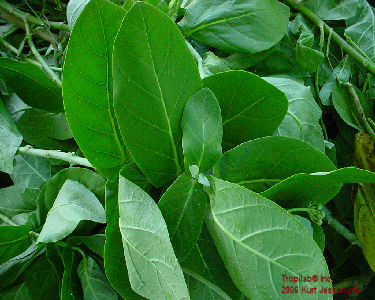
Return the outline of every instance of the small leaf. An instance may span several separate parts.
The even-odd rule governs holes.
[[[15,156],[15,162],[13,171],[11,175],[10,175],[15,185],[16,185],[22,188],[39,189],[42,184],[48,180],[51,176],[51,166],[49,162],[46,158],[34,156],[20,154]]]
[[[214,164],[221,155],[221,145],[223,132],[222,125],[221,111],[217,100],[212,92],[207,87],[199,91],[190,98],[185,107],[182,120],[182,127],[183,133],[182,144],[184,155],[185,166],[186,170],[190,165],[196,165],[202,173],[208,171]]]
[[[146,298],[163,299],[166,297],[170,299],[190,299],[181,268],[174,253],[170,240],[166,224],[161,213],[153,199],[137,186],[120,175],[119,184],[119,196],[118,200],[120,217],[119,224],[123,242],[124,252],[128,269],[131,285],[134,291]]]
[[[103,207],[94,194],[83,185],[77,182],[67,179],[59,192],[54,203],[47,216],[46,221],[40,234],[37,241],[39,243],[44,243],[55,242],[62,239],[72,233],[80,221],[85,220],[90,220],[94,222],[105,223],[105,215]]]
[[[284,93],[288,99],[289,103],[288,111],[284,119],[278,128],[275,134],[282,136],[286,136],[298,138],[314,146],[324,153],[325,150],[323,133],[319,123],[322,113],[313,96],[309,87],[303,85],[293,80],[284,78],[266,77],[264,79],[278,88]]]
[[[215,95],[219,103],[222,114],[224,135],[223,142],[226,149],[233,147],[248,140],[273,134],[284,118],[288,107],[288,101],[284,94],[278,89],[259,77],[251,73],[243,71],[230,71],[210,76],[203,79],[204,86],[209,88]]]
[[[181,121],[184,107],[189,98],[202,87],[201,81],[195,61],[186,44],[184,38],[176,25],[171,19],[156,8],[146,3],[136,2],[125,16],[123,23],[118,33],[114,47],[113,69],[114,75],[114,105],[121,132],[127,147],[137,165],[152,184],[158,187],[176,178],[181,170],[181,138],[182,134]]]
[[[60,299],[63,300],[79,299],[82,297],[82,293],[77,272],[77,270],[79,263],[78,256],[74,250],[69,247],[65,247],[62,253],[62,259],[64,267],[64,271],[62,280],[61,284],[60,295]]]
[[[186,11],[185,16],[179,25],[184,33],[188,38],[196,40],[221,50],[233,52],[243,52],[256,53],[267,49],[279,42],[286,32],[289,19],[289,8],[285,5],[275,0],[266,0],[256,1],[238,0],[229,2],[225,0],[212,1],[206,0],[198,0],[186,7]]]
[[[117,294],[113,288],[110,285],[107,279],[100,269],[96,262],[90,257],[84,257],[79,265],[77,270],[79,278],[81,279],[84,296],[84,299],[90,300],[93,299],[100,299],[117,300],[118,298]]]
[[[22,141],[22,137],[16,126],[13,121],[8,111],[1,98],[0,99],[0,171],[10,173],[13,171],[13,160],[16,153]]]
[[[30,229],[26,224],[21,226],[0,226],[0,264],[1,264],[14,257],[24,252],[31,244],[31,240],[29,235]]]
[[[204,217],[207,203],[207,197],[200,184],[188,174],[184,173],[178,177],[162,196],[158,204],[160,210],[168,227],[170,238],[176,255],[179,260],[183,260],[190,252],[198,239],[201,232]]]
[[[37,66],[27,62],[23,62],[8,58],[0,57],[0,76],[13,91],[27,104],[32,107],[54,112],[64,112],[61,89]]]
[[[68,242],[71,243],[78,244],[82,244],[89,248],[89,249],[103,258],[104,254],[105,236],[105,234],[93,234],[89,236],[73,236],[68,239]]]
[[[280,207],[271,201],[243,187],[211,177],[210,181],[212,189],[210,196],[211,205],[207,215],[207,224],[222,258],[236,286],[248,297],[252,299],[275,299],[282,298],[283,274],[287,276],[299,276],[299,274],[320,274],[316,276],[329,276],[329,272],[322,252],[318,246],[300,222]],[[331,282],[297,282],[292,284],[300,289],[303,287],[320,289],[333,287]],[[333,299],[331,294],[320,294],[317,299]]]

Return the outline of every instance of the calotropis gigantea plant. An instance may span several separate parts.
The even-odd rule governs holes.
[[[360,15],[373,13],[367,1],[343,1],[342,7],[320,1],[308,1],[304,4],[294,1],[205,1],[124,1],[91,0],[70,2],[67,9],[69,26],[53,20],[45,29],[42,21],[12,8],[8,3],[0,4],[1,11],[25,20],[26,40],[37,62],[2,39],[4,45],[17,52],[18,61],[6,55],[0,59],[0,75],[6,88],[16,93],[4,103],[0,101],[0,170],[10,174],[14,185],[0,190],[0,296],[18,299],[163,299],[331,299],[335,292],[325,255],[325,233],[321,226],[324,218],[356,248],[362,241],[364,254],[371,268],[375,269],[371,236],[375,229],[368,192],[375,181],[375,174],[363,165],[339,167],[322,118],[322,105],[332,105],[345,123],[357,130],[366,130],[368,139],[375,135],[371,126],[372,104],[366,97],[367,89],[373,90],[373,82],[362,72],[375,70],[362,37],[358,38],[357,20],[347,10],[354,5]],[[360,184],[356,207],[356,227],[360,240],[334,218],[325,206],[341,192],[344,183]],[[47,39],[52,30],[71,31],[64,54],[61,80],[34,44],[35,34]],[[324,46],[325,31],[347,54],[319,88],[325,59],[341,55]],[[332,21],[347,20],[347,43],[320,19]],[[277,60],[288,59],[288,43],[295,44],[296,65],[283,73],[288,63],[279,65]],[[360,90],[349,81],[352,63],[361,66],[356,84],[367,84]],[[311,72],[315,77],[315,95],[302,81],[312,79]],[[302,12],[290,21],[290,8]],[[23,141],[44,149],[21,145]],[[313,40],[316,34],[320,36],[319,45]],[[37,24],[43,28],[34,28],[29,24]]]

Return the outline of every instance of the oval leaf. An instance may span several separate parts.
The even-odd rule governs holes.
[[[120,217],[119,224],[123,242],[124,252],[132,288],[141,295],[149,299],[163,299],[166,297],[170,299],[190,299],[181,268],[174,253],[170,240],[166,224],[159,209],[153,199],[137,186],[120,175],[119,184],[119,196],[118,200]]]
[[[25,251],[31,244],[30,234],[29,236],[30,228],[26,224],[21,226],[0,226],[0,264],[1,264]]]
[[[243,187],[211,177],[211,188],[210,199],[211,205],[207,217],[207,224],[227,268],[235,284],[246,296],[252,299],[277,299],[282,298],[283,276],[304,276],[313,274],[319,276],[329,276],[329,272],[321,250],[314,241],[311,234],[295,218],[273,202]],[[312,294],[304,294],[303,299],[332,299],[332,295],[319,293],[322,287],[331,288],[331,283],[319,281],[315,282],[297,282],[292,285],[299,287],[300,292],[303,287],[307,289],[317,288],[317,292]]]
[[[198,239],[202,229],[203,220],[207,203],[207,197],[201,185],[189,175],[185,173],[178,177],[176,181],[168,188],[159,201],[158,205],[167,225],[172,245],[178,259],[183,260],[191,251]]]
[[[44,243],[55,242],[62,239],[72,233],[80,221],[85,220],[89,220],[94,222],[105,223],[105,217],[104,208],[94,194],[83,185],[77,182],[67,179],[59,192],[51,209],[48,213],[45,223],[39,236],[37,242],[40,243]]]
[[[265,50],[271,47],[281,40],[287,30],[289,18],[289,8],[285,5],[275,0],[237,0],[233,1],[221,0],[212,1],[210,0],[198,0],[186,8],[186,13],[184,18],[179,24],[186,35],[190,38],[222,50],[231,51],[255,53]]]
[[[119,134],[113,108],[112,81],[112,50],[115,37],[125,13],[120,7],[105,0],[92,0],[85,8],[79,17],[71,34],[63,70],[63,91],[66,116],[75,139],[83,153],[94,167],[106,177],[112,179],[116,177],[121,166],[127,158],[121,138]]]
[[[13,59],[1,57],[0,60],[0,76],[13,91],[27,104],[32,107],[54,112],[64,112],[61,88],[54,83],[38,66],[27,62],[21,62]]]
[[[221,145],[223,132],[222,125],[221,111],[217,100],[212,92],[209,89],[205,88],[199,91],[190,98],[185,107],[182,121],[183,137],[182,142],[185,164],[185,168],[188,169],[190,165],[195,165],[199,167],[200,172],[204,173],[210,169],[220,156],[222,152]]]
[[[258,139],[244,143],[229,151],[223,154],[217,163],[214,168],[214,175],[224,180],[234,183],[242,185],[254,191],[259,192],[263,191],[277,183],[297,173],[306,173],[322,171],[331,171],[337,169],[328,157],[314,147],[298,139],[279,136],[271,136]]]
[[[248,140],[273,134],[284,118],[288,107],[288,101],[284,94],[278,89],[259,77],[251,73],[243,71],[230,71],[217,74],[204,78],[203,82],[204,86],[209,88],[215,95],[219,102],[222,113],[224,135],[223,140],[225,148],[232,148],[237,145]]]
[[[152,184],[159,186],[175,178],[181,172],[181,120],[184,107],[190,96],[201,88],[201,82],[196,64],[190,52],[180,31],[170,18],[156,8],[146,3],[136,2],[125,17],[115,43],[113,64],[114,78],[114,101],[116,115],[118,119],[121,132],[127,147],[136,163]]]

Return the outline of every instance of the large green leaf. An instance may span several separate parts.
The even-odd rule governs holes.
[[[212,92],[209,89],[205,88],[199,91],[190,98],[185,107],[183,115],[182,124],[183,134],[182,143],[184,155],[185,167],[187,170],[190,165],[197,165],[201,173],[208,171],[214,164],[220,156],[222,152],[221,145],[223,132],[222,125],[221,111],[217,100]]]
[[[199,275],[189,270],[184,268],[183,270],[186,282],[189,290],[190,298],[193,300],[199,300],[203,299],[208,300],[231,300],[231,298],[218,287]]]
[[[72,30],[74,26],[75,23],[87,4],[88,4],[90,0],[70,0],[67,6],[66,14],[67,16],[67,21],[70,29]]]
[[[278,128],[276,132],[277,135],[293,137],[298,138],[314,146],[323,152],[325,151],[324,140],[323,133],[319,123],[322,113],[311,93],[311,89],[293,80],[284,78],[266,77],[264,79],[278,88],[283,92],[284,92],[289,102],[288,112],[284,119]]]
[[[158,205],[161,212],[167,225],[172,245],[178,259],[183,260],[191,251],[198,239],[201,232],[204,217],[207,203],[207,197],[200,183],[190,175],[184,173],[178,177],[176,181],[168,188],[159,201]]]
[[[114,81],[114,100],[115,110],[121,132],[127,147],[136,163],[152,184],[159,186],[175,178],[181,171],[181,120],[184,107],[189,98],[201,88],[201,82],[196,64],[190,52],[180,31],[170,18],[151,5],[137,1],[132,7],[125,17],[115,42],[113,63]]]
[[[25,282],[20,283],[22,284],[12,286],[8,288],[0,290],[0,298],[3,300],[30,300],[30,296],[31,297]]]
[[[237,145],[248,140],[273,134],[284,118],[288,107],[288,101],[284,94],[278,89],[259,77],[251,73],[243,71],[231,71],[220,73],[204,78],[203,82],[204,86],[209,88],[215,95],[219,102],[222,112],[224,136],[223,135],[224,146],[227,148],[232,148]]]
[[[1,264],[25,251],[31,244],[31,240],[29,234],[30,230],[29,226],[25,225],[19,226],[0,226],[0,264]]]
[[[63,88],[64,104],[67,118],[75,139],[86,157],[98,171],[108,178],[113,178],[117,176],[119,169],[126,159],[125,149],[118,130],[113,108],[112,79],[112,52],[114,40],[125,12],[119,7],[105,0],[92,0],[85,8],[79,17],[72,31],[65,59],[63,74]]]
[[[60,190],[52,207],[48,213],[45,223],[39,236],[37,241],[40,243],[44,243],[55,242],[62,239],[72,233],[80,221],[85,220],[89,220],[94,222],[105,223],[105,216],[104,209],[100,202],[92,192],[83,185],[77,182],[67,179]]]
[[[112,300],[117,300],[118,298],[116,291],[111,287],[107,279],[95,261],[90,257],[84,257],[77,269],[78,275],[81,280],[85,300],[105,299]]]
[[[297,173],[309,173],[316,172],[331,171],[336,169],[334,165],[328,157],[314,147],[298,139],[280,136],[273,136],[258,139],[244,143],[229,151],[223,154],[217,163],[214,168],[214,175],[224,180],[234,183],[242,185],[254,191],[259,192],[263,191],[281,181]]]
[[[35,189],[39,189],[42,184],[48,180],[51,176],[51,166],[49,162],[46,158],[34,156],[20,154],[15,156],[15,162],[13,171],[10,175],[14,184],[20,187],[24,188]]]
[[[210,181],[212,190],[210,194],[211,205],[207,215],[207,224],[227,268],[235,284],[246,296],[252,299],[277,299],[282,298],[283,275],[297,277],[301,274],[320,274],[316,276],[329,276],[329,272],[321,250],[301,223],[280,207],[271,201],[243,187],[211,177]],[[331,287],[331,283],[319,281],[315,282],[297,282],[293,284],[300,289],[304,286],[308,289],[316,287],[318,289]],[[302,299],[332,299],[332,295],[316,293],[305,294]],[[300,299],[301,294],[297,294],[290,299]]]
[[[105,190],[105,180],[101,176],[94,172],[88,169],[82,168],[75,167],[64,169],[51,178],[42,188],[38,197],[37,204],[37,209],[34,216],[35,220],[34,221],[37,226],[41,226],[45,222],[48,211],[51,209],[57,196],[65,181],[69,179],[73,181],[79,182],[92,192],[100,201],[104,206]]]
[[[355,17],[347,22],[348,27],[345,30],[345,32],[353,41],[370,59],[375,60],[375,17],[373,9],[369,3],[365,0],[359,0],[357,5],[358,5]]]
[[[13,59],[1,57],[0,60],[0,76],[6,83],[22,100],[24,102],[32,107],[54,112],[64,112],[61,89],[36,65],[26,62],[21,62]]]
[[[333,198],[340,190],[342,186],[342,183],[375,183],[375,173],[353,167],[348,167],[328,172],[318,172],[307,174],[296,174],[278,183],[262,193],[263,196],[274,201],[283,206],[289,207],[300,206],[308,206],[310,202],[324,204]]]
[[[245,52],[253,53],[265,50],[279,42],[286,32],[289,19],[289,8],[285,5],[275,0],[236,0],[232,1],[220,0],[213,1],[207,0],[197,0],[192,5],[187,7],[184,19],[179,24],[186,36],[222,50],[228,51]]]
[[[10,173],[13,171],[13,160],[16,152],[22,141],[22,137],[12,119],[8,111],[1,98],[0,99],[0,171]]]
[[[143,297],[155,299],[190,299],[181,268],[174,253],[169,237],[167,226],[160,211],[153,199],[137,186],[120,175],[119,184],[119,196],[118,200],[120,217],[119,224],[123,242],[124,252],[132,288]]]
[[[107,182],[106,189],[105,212],[107,221],[107,225],[105,233],[106,236],[104,252],[104,259],[105,273],[110,283],[123,298],[127,300],[140,299],[144,299],[134,292],[130,285],[123,247],[121,234],[119,226],[119,217],[118,194],[118,183]]]

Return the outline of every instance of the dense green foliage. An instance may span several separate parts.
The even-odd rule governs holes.
[[[375,83],[375,12],[367,0],[233,0],[125,0],[54,0],[36,1],[0,0],[0,299],[64,299],[226,299],[373,299],[375,295],[375,125],[374,119]]]

